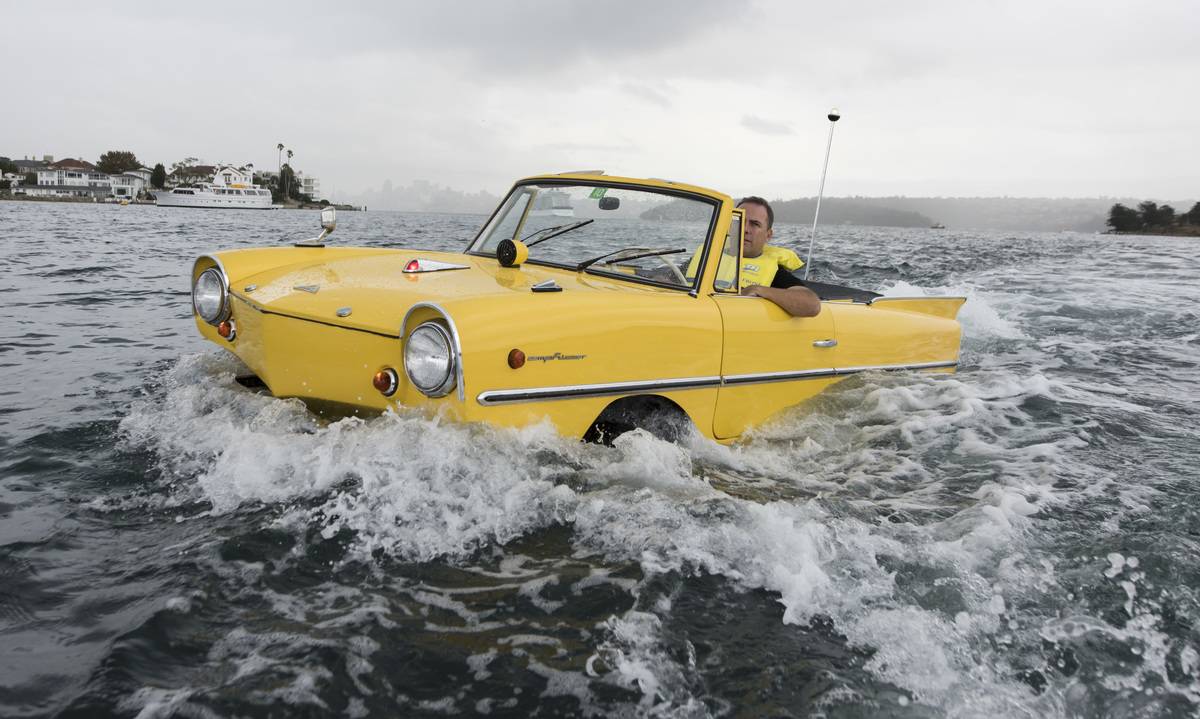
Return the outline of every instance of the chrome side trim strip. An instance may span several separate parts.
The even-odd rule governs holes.
[[[837,369],[838,374],[851,374],[869,371],[891,371],[910,370],[929,369],[947,367],[955,367],[959,364],[957,360],[951,360],[947,361],[941,361],[895,365],[878,365],[841,368]]]
[[[465,386],[462,362],[462,344],[460,335],[454,322],[447,311],[438,304],[429,302],[420,302],[412,305],[406,313],[400,327],[400,338],[403,344],[408,334],[407,327],[410,317],[419,308],[429,308],[440,314],[447,324],[453,342],[456,368],[457,394],[459,401],[465,401]]]
[[[967,301],[967,296],[931,295],[923,295],[921,296],[883,296],[872,298],[867,304],[883,303],[893,300],[944,300],[946,299]]]
[[[736,375],[729,375],[722,378],[722,385],[758,384],[797,380],[813,379],[836,376],[840,372],[835,368],[823,368],[819,369]]]
[[[719,376],[682,378],[584,385],[577,385],[509,390],[495,390],[482,392],[476,398],[480,405],[492,405],[545,400],[571,399],[612,395],[627,394],[644,391],[671,391],[695,389],[719,385],[722,381]]]
[[[864,366],[837,368],[828,368],[768,373],[723,376],[723,384],[729,385],[738,384],[753,384],[849,375],[870,371],[896,371],[929,369],[958,366],[957,360],[920,363]]]
[[[574,399],[588,397],[628,394],[645,391],[668,391],[696,389],[712,386],[743,385],[815,379],[850,375],[868,371],[895,371],[929,369],[958,366],[957,360],[906,364],[865,366],[842,368],[830,368],[708,377],[683,378],[586,385],[575,385],[509,390],[491,390],[480,393],[476,398],[478,403],[485,406],[523,402]]]

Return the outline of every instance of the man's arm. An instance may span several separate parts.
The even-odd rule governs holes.
[[[821,305],[819,297],[809,289],[800,285],[784,288],[768,287],[760,285],[750,285],[742,289],[741,294],[751,296],[761,297],[771,301],[793,316],[798,317],[810,317],[817,316],[821,310]]]

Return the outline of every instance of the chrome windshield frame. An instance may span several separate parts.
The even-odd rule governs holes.
[[[681,285],[612,272],[594,271],[597,276],[649,286],[686,292],[693,297],[698,296],[700,283],[710,256],[716,229],[722,213],[722,201],[704,194],[680,190],[645,186],[640,184],[606,180],[598,179],[536,178],[516,183],[503,198],[465,250],[464,254],[495,259],[495,252],[484,252],[473,249],[481,242],[486,231],[513,195],[524,188],[533,186],[598,187],[636,191],[701,202],[711,207],[710,220],[701,248],[700,269],[690,285]],[[536,259],[531,257],[524,261],[528,264],[574,271],[575,265]],[[528,214],[529,206],[523,211]]]

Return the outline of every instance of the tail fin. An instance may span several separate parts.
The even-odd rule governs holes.
[[[883,309],[916,313],[949,319],[955,319],[961,306],[966,302],[966,297],[880,297],[872,300],[871,305]]]

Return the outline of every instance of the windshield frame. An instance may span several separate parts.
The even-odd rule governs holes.
[[[599,179],[557,178],[537,177],[517,182],[502,199],[464,250],[464,254],[494,259],[497,253],[477,251],[470,249],[480,242],[482,236],[514,194],[523,188],[533,186],[600,187],[638,191],[701,202],[713,208],[702,246],[699,271],[691,285],[681,285],[601,270],[589,267],[584,271],[602,277],[679,291],[685,291],[693,297],[698,296],[700,284],[705,274],[703,268],[707,267],[715,233],[721,217],[723,201],[712,196],[684,190],[617,181],[607,181]],[[529,257],[525,263],[575,272],[575,265],[566,263],[546,261]],[[518,235],[524,224],[524,217],[517,230]]]

